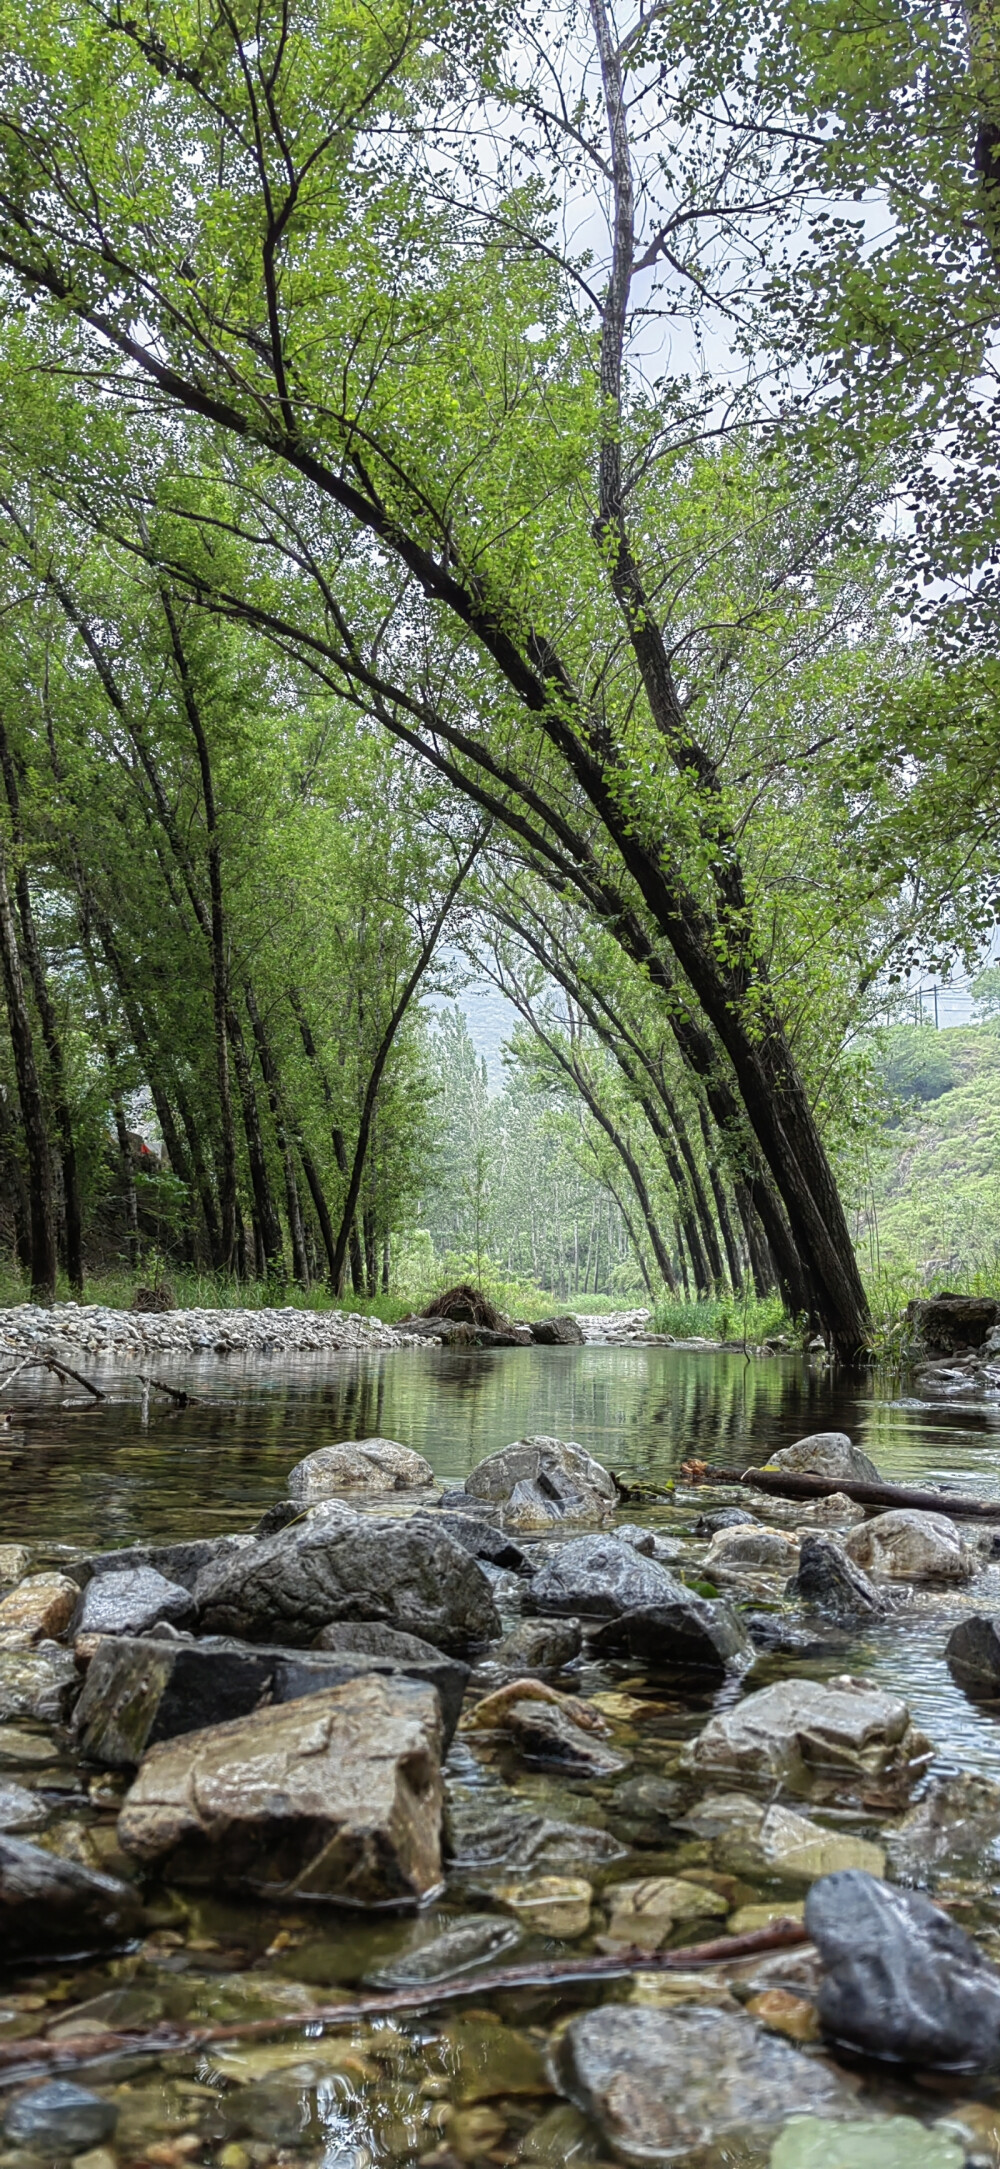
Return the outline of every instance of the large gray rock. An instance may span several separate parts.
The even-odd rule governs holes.
[[[138,1932],[143,1912],[137,1892],[128,1885],[16,1838],[4,1836],[0,1837],[0,1964],[4,1958],[64,1957],[123,1945]]]
[[[592,1637],[590,1647],[593,1654],[624,1652],[635,1661],[659,1669],[705,1673],[717,1676],[752,1659],[753,1647],[736,1613],[724,1602],[710,1602],[679,1584],[675,1598],[626,1612],[620,1619],[610,1621]]]
[[[1000,1616],[978,1613],[964,1618],[952,1630],[945,1648],[945,1654],[950,1667],[962,1685],[973,1695],[979,1694],[987,1699],[1000,1694]]]
[[[217,1562],[200,1576],[195,1592],[200,1630],[300,1646],[311,1644],[324,1626],[340,1620],[379,1622],[415,1635],[439,1648],[454,1652],[495,1637],[501,1629],[489,1584],[474,1559],[430,1516],[397,1521],[335,1510],[331,1519],[321,1505],[305,1521]]]
[[[685,1754],[686,1765],[697,1774],[782,1783],[795,1793],[810,1793],[818,1777],[830,1777],[850,1786],[875,1779],[904,1785],[915,1780],[931,1755],[928,1741],[913,1728],[905,1702],[866,1681],[843,1677],[827,1682],[791,1678],[759,1690],[712,1718]]]
[[[545,1614],[613,1618],[648,1607],[681,1603],[690,1592],[665,1568],[611,1535],[581,1536],[563,1545],[532,1579],[525,1600],[534,1611]]]
[[[607,2142],[624,2162],[661,2163],[723,2139],[761,2135],[780,2125],[791,2112],[844,2117],[854,2110],[854,2096],[847,2081],[827,2066],[806,2058],[786,2041],[758,2029],[743,2013],[701,2008],[670,2010],[606,2005],[571,2020],[554,2055],[559,2086],[597,2122]]]
[[[877,1467],[861,1449],[853,1445],[848,1435],[836,1431],[810,1435],[769,1456],[766,1466],[792,1474],[811,1474],[838,1481],[876,1483],[881,1480]]]
[[[166,1742],[149,1750],[119,1817],[118,1836],[125,1852],[183,1885],[250,1890],[266,1897],[325,1898],[364,1907],[427,1899],[441,1884],[441,1721],[437,1694],[422,1680],[369,1674],[312,1696]]]
[[[482,1500],[502,1507],[504,1527],[517,1530],[542,1530],[567,1521],[589,1522],[607,1519],[616,1507],[617,1495],[614,1482],[604,1467],[580,1446],[541,1434],[520,1440],[486,1458],[467,1476],[464,1489],[470,1501]]]
[[[576,1620],[552,1621],[538,1618],[521,1620],[489,1653],[494,1664],[516,1671],[520,1676],[523,1672],[557,1670],[572,1662],[580,1653],[582,1642],[581,1630]]]
[[[29,1651],[0,1651],[0,1723],[15,1719],[31,1719],[42,1722],[57,1722],[65,1717],[79,1689],[79,1675],[71,1652],[54,1643],[44,1643]]]
[[[229,1535],[165,1544],[140,1544],[107,1552],[84,1553],[72,1560],[72,1576],[82,1587],[95,1577],[142,1567],[153,1569],[170,1582],[192,1590],[199,1574],[211,1564],[245,1548],[253,1539],[243,1535]]]
[[[891,1887],[859,1871],[846,1871],[816,1882],[806,1899],[805,1922],[825,1969],[817,2008],[824,2031],[833,2042],[873,2057],[923,2070],[977,2071],[995,2066],[1000,2055],[1000,1975],[970,1938],[925,1897]]]
[[[796,1597],[807,1610],[841,1622],[877,1618],[885,1612],[885,1603],[868,1577],[846,1552],[843,1546],[827,1535],[809,1533],[801,1538],[797,1576],[789,1584],[787,1594]]]
[[[296,1464],[289,1473],[287,1487],[291,1499],[303,1506],[345,1491],[388,1492],[426,1487],[434,1482],[433,1470],[424,1457],[398,1442],[376,1437],[357,1441],[347,1441],[323,1447]]]
[[[93,1578],[87,1583],[74,1614],[72,1630],[75,1634],[140,1635],[162,1620],[183,1628],[194,1619],[194,1603],[191,1594],[183,1585],[169,1581],[153,1568],[145,1566],[116,1571]]]
[[[538,1345],[583,1345],[586,1337],[576,1318],[569,1314],[531,1322],[530,1329],[531,1339]]]
[[[119,2114],[117,2105],[69,2081],[56,2080],[33,2088],[16,2100],[8,2110],[4,2124],[4,2136],[12,2146],[23,2148],[32,2154],[62,2158],[101,2146],[115,2131]]]
[[[355,1635],[381,1637],[403,1649],[331,1648],[305,1651],[246,1644],[224,1638],[201,1639],[107,1638],[93,1655],[73,1720],[79,1747],[87,1759],[116,1767],[132,1767],[154,1744],[250,1714],[264,1704],[283,1704],[374,1673],[389,1679],[406,1676],[424,1679],[439,1694],[445,1748],[450,1742],[460,1714],[469,1667],[411,1636],[396,1635],[383,1628],[355,1628]]]
[[[433,1518],[474,1557],[493,1566],[517,1573],[531,1572],[528,1556],[497,1524],[474,1512],[447,1508]]]
[[[794,1538],[777,1529],[758,1525],[725,1528],[715,1533],[704,1561],[705,1572],[710,1577],[717,1568],[739,1571],[760,1571],[779,1572],[787,1576],[794,1573],[798,1564],[798,1546]]]
[[[942,1514],[895,1508],[866,1521],[850,1532],[844,1545],[848,1556],[865,1571],[897,1579],[918,1580],[965,1581],[974,1574],[979,1563],[973,1550],[966,1544],[954,1521]]]

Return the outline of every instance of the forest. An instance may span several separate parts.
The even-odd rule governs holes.
[[[0,47],[0,1235],[12,1282],[36,1299],[182,1274],[282,1301],[405,1298],[452,1271],[567,1303],[767,1304],[850,1362],[871,1349],[889,1278],[996,1274],[997,1108],[988,968],[979,1026],[934,1037],[973,1163],[971,1219],[934,1210],[955,1176],[932,1161],[915,1219],[920,1149],[900,1128],[926,1100],[896,1074],[912,975],[980,970],[990,957],[998,900],[997,326],[1000,319],[1000,84],[992,12],[756,5],[471,9],[464,0],[62,1],[3,2]],[[500,1084],[486,1080],[461,1003],[471,982],[504,996],[511,1018]]]

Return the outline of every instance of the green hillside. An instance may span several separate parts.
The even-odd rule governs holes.
[[[868,1207],[860,1217],[860,1243],[883,1267],[939,1283],[1000,1273],[1000,1023],[993,1019],[979,1025],[936,1031],[931,1027],[897,1027],[889,1034],[884,1072],[889,1113]]]

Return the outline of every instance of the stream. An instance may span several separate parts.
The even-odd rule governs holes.
[[[71,1547],[108,1548],[248,1530],[282,1494],[292,1464],[334,1440],[383,1436],[419,1450],[442,1483],[457,1484],[486,1455],[529,1433],[575,1440],[632,1485],[678,1487],[672,1498],[629,1505],[618,1517],[692,1543],[698,1513],[737,1495],[685,1487],[678,1470],[691,1458],[739,1469],[816,1430],[845,1430],[890,1481],[939,1485],[1000,1498],[1000,1403],[876,1375],[845,1377],[798,1357],[747,1360],[740,1354],[589,1344],[583,1348],[453,1352],[415,1348],[364,1356],[157,1359],[157,1377],[200,1398],[183,1408],[154,1397],[146,1421],[136,1398],[64,1407],[65,1389],[37,1372],[21,1375],[2,1398],[9,1424],[0,1434],[0,1542],[30,1545],[33,1571],[59,1565]],[[679,1754],[716,1708],[777,1678],[855,1673],[905,1696],[915,1723],[935,1744],[933,1775],[969,1769],[1000,1783],[1000,1705],[973,1704],[954,1682],[942,1655],[949,1628],[968,1610],[1000,1612],[1000,1564],[985,1563],[972,1588],[910,1589],[888,1620],[839,1638],[830,1654],[757,1656],[751,1680],[688,1693],[624,1660],[579,1663],[556,1684],[605,1697],[624,1776],[597,1780],[531,1765],[490,1734],[458,1733],[448,1762],[453,1827],[476,1830],[512,1804],[608,1832],[607,1859],[592,1866],[546,1860],[539,1871],[589,1878],[594,1906],[583,1932],[516,1926],[496,1895],[499,1880],[462,1859],[441,1898],[421,1914],[344,1914],[326,1906],[287,1908],[161,1888],[152,1892],[143,1941],[114,1958],[3,1969],[0,1949],[0,2042],[63,2029],[264,2016],[403,1979],[416,1954],[451,1925],[505,1923],[517,1962],[599,1951],[607,1921],[605,1890],[629,1878],[689,1874],[724,1895],[731,1914],[763,1902],[783,1912],[804,1894],[777,1879],[720,1873],[711,1844],[616,1796],[626,1781],[673,1777]],[[452,2169],[490,2164],[588,2169],[617,2159],[596,2124],[553,2089],[549,2052],[567,2013],[623,2000],[673,2008],[665,1977],[517,1991],[336,2031],[166,2058],[105,2058],[77,2076],[118,2110],[114,2137],[75,2156],[88,2169]],[[113,1828],[122,1785],[79,1767],[59,1735],[22,1723],[0,1727],[0,1776],[44,1795],[50,1821],[31,1841],[118,1873]],[[936,2092],[868,2073],[854,2081],[867,2114],[913,2116],[929,2128],[958,2100],[976,2103],[969,2139],[940,2161],[1000,2162],[1000,2093],[968,2081]],[[1000,1957],[997,1847],[943,1885],[957,1920]],[[644,2157],[710,2169],[766,2169],[774,2133],[748,2133]],[[0,2169],[34,2169],[63,2158],[57,2149],[0,2141]],[[774,1526],[792,1531],[801,1516],[788,1504],[742,1493],[740,1503]],[[795,1952],[787,1969],[744,1961],[745,1989],[795,1982]],[[135,1394],[121,1368],[91,1360],[85,1368],[110,1393]],[[747,1601],[777,1604],[783,1587],[753,1576]],[[670,1937],[679,1946],[722,1930],[708,1917]],[[469,1704],[497,1684],[488,1667],[469,1689]],[[878,1839],[878,1815],[847,1823]],[[838,1829],[845,1820],[819,1803],[818,1820]]]

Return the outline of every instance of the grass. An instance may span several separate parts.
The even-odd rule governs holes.
[[[745,1340],[753,1346],[771,1336],[783,1332],[794,1342],[802,1339],[777,1294],[762,1300],[748,1295],[745,1299],[726,1294],[692,1300],[667,1295],[656,1305],[653,1322],[655,1331],[669,1334],[678,1339],[701,1337],[716,1340]]]

